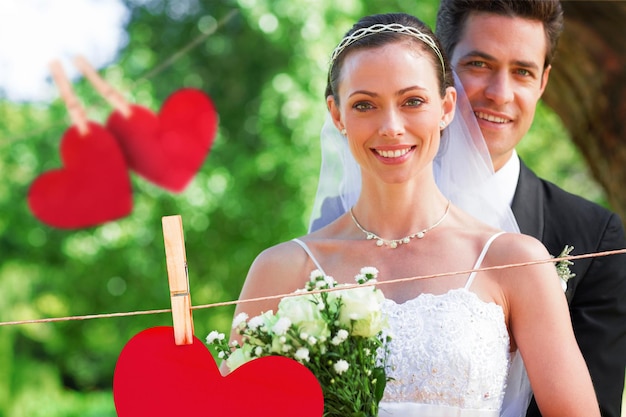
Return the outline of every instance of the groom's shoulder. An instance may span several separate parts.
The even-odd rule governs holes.
[[[542,178],[539,178],[543,188],[546,203],[550,206],[555,206],[562,207],[563,211],[570,214],[570,216],[576,215],[585,218],[607,219],[615,215],[612,211],[598,204],[583,197],[570,192],[551,182]]]
[[[570,192],[547,180],[536,176],[543,196],[543,207],[545,215],[546,227],[555,230],[568,231],[583,235],[592,235],[600,239],[602,235],[608,238],[605,234],[608,228],[620,236],[619,240],[623,242],[623,230],[621,218],[615,213],[603,206]]]
[[[529,174],[529,179],[538,181],[543,198],[543,202],[549,211],[563,212],[568,217],[581,217],[585,219],[590,219],[590,218],[607,221],[610,217],[617,216],[615,213],[599,204],[580,196],[565,190],[552,182],[540,177],[529,168],[525,167]]]

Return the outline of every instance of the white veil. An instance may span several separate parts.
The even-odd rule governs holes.
[[[470,105],[458,77],[454,74],[457,102],[455,117],[442,133],[441,145],[433,164],[435,180],[442,193],[455,205],[483,222],[508,232],[519,233],[519,228],[509,205],[499,197],[499,186],[494,177],[493,167],[489,153]],[[360,168],[350,152],[346,137],[337,130],[328,113],[321,132],[321,144],[322,160],[318,187],[308,232],[314,231],[330,223],[346,212],[357,202],[361,189]],[[512,358],[504,401],[501,413],[501,417],[520,417],[525,416],[532,392],[521,354],[517,351],[512,354]]]
[[[346,137],[340,133],[333,123],[330,114],[328,112],[322,129],[320,141],[322,158],[317,192],[309,226],[309,232],[314,231],[330,223],[346,212],[356,203],[361,191],[361,175],[359,166],[351,154]]]
[[[438,186],[442,192],[452,203],[485,223],[509,232],[520,232],[511,209],[499,196],[499,192],[488,150],[458,77],[454,74],[457,97],[456,113],[452,122],[442,132],[441,145],[434,162],[434,175]],[[328,113],[321,132],[321,142],[322,160],[318,188],[309,226],[310,233],[330,223],[347,211],[358,199],[361,188],[360,168],[352,156],[345,136],[341,135],[332,122]]]

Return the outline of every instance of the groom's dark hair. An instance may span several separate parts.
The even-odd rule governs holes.
[[[555,53],[558,40],[563,29],[563,11],[559,0],[441,0],[437,15],[436,28],[436,33],[447,56],[451,57],[453,52],[463,33],[465,23],[471,13],[490,13],[512,17],[519,17],[539,21],[543,23],[547,46],[544,64],[544,69],[552,63]]]

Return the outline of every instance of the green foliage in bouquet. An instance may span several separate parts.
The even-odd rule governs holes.
[[[219,357],[225,359],[229,369],[233,370],[247,361],[260,357],[272,355],[285,356],[296,360],[312,371],[319,381],[324,394],[324,417],[375,417],[387,381],[385,366],[390,338],[383,331],[385,321],[381,308],[385,296],[371,284],[375,283],[378,272],[375,268],[365,266],[355,278],[358,284],[367,283],[371,285],[339,285],[332,277],[324,275],[318,270],[313,271],[305,287],[280,301],[276,314],[270,311],[249,319],[247,314],[241,313],[233,320],[233,329],[241,336],[242,342],[233,341],[229,346],[223,334],[213,331],[207,337],[207,343],[216,349]]]

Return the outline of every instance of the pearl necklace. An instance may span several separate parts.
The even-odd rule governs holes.
[[[450,201],[449,199],[443,216],[438,221],[429,227],[400,239],[387,240],[382,238],[374,233],[366,230],[362,227],[353,214],[353,209],[350,207],[350,215],[355,225],[364,233],[365,233],[368,240],[376,240],[376,246],[382,247],[383,245],[388,246],[393,249],[402,244],[408,244],[412,239],[416,238],[420,239],[424,238],[425,234],[442,223],[448,214],[450,207]]]

